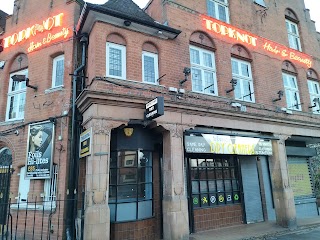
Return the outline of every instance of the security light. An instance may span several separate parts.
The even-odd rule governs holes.
[[[26,82],[26,86],[32,88],[36,91],[37,91],[38,87],[36,86],[29,85],[29,79],[25,76],[27,75],[21,75],[17,74],[15,75],[14,75],[11,77],[13,81],[20,82],[24,82],[24,81]]]
[[[278,94],[278,98],[272,100],[272,102],[275,102],[281,100],[283,95],[284,95],[284,92],[281,90],[280,90],[276,93]]]
[[[237,84],[237,80],[236,79],[232,79],[230,82],[232,86],[232,88],[228,90],[226,90],[226,93],[230,93],[230,92],[234,91],[235,87]]]
[[[191,73],[191,69],[187,67],[185,67],[183,71],[183,72],[185,75],[185,79],[181,80],[180,80],[179,84],[180,82],[180,86],[183,86],[181,85],[189,79],[187,78],[190,74]]]

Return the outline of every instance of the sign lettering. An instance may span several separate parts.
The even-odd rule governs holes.
[[[278,56],[279,58],[288,60],[299,63],[310,68],[312,67],[312,58],[311,56],[293,49],[287,47],[283,45],[261,37],[257,36],[253,34],[237,28],[231,25],[206,16],[202,18],[204,22],[204,27],[212,33],[217,34],[223,38],[230,39],[231,41],[235,41],[253,47],[258,51],[262,51],[272,55]]]
[[[50,17],[42,21],[42,23],[38,23],[11,35],[3,39],[3,46],[5,49],[15,45],[16,44],[32,38],[41,33],[48,31],[50,31],[55,28],[62,27],[62,18],[64,14],[60,12],[60,14]],[[44,45],[48,44],[54,40],[61,38],[66,38],[69,33],[69,28],[63,28],[59,31],[54,33],[50,33],[40,42],[31,42],[27,52],[31,52],[39,48]]]

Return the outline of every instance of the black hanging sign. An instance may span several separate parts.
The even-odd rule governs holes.
[[[164,98],[162,97],[156,97],[156,98],[146,104],[145,119],[146,120],[151,120],[163,115],[164,115]]]

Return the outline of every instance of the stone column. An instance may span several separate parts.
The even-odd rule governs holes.
[[[91,119],[86,125],[86,129],[92,127],[93,136],[92,147],[92,152],[91,156],[88,156],[86,162],[86,187],[84,231],[84,240],[110,240],[110,210],[108,205],[109,187],[109,177],[110,155],[110,146],[111,130],[123,124],[122,122],[110,121],[99,119]]]
[[[172,240],[189,239],[189,226],[188,209],[187,192],[185,188],[184,177],[185,176],[184,165],[183,132],[187,127],[174,124],[166,124],[162,125],[167,131],[164,132],[163,139],[163,203],[162,201],[163,209],[163,226],[164,240]]]
[[[285,144],[285,140],[290,136],[282,135],[276,135],[280,140],[273,140],[272,143],[273,151],[273,155],[271,158],[271,175],[273,187],[273,194],[275,206],[276,217],[276,221],[278,225],[285,227],[292,228],[296,228],[297,224],[296,219],[296,215],[294,197],[292,189],[290,185],[289,178],[287,157],[286,153]]]

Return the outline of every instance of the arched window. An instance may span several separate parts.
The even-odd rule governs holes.
[[[106,76],[121,79],[126,79],[126,43],[123,37],[117,34],[110,34],[107,39],[106,47],[107,51],[106,52],[107,56],[106,57],[106,72],[107,70]]]
[[[254,93],[253,80],[250,59],[251,58],[249,52],[245,48],[240,45],[234,45],[231,50],[232,56],[231,60],[232,72],[232,79],[231,83],[234,88],[234,95],[235,99],[250,102],[255,102],[255,97]]]
[[[6,116],[6,121],[20,120],[24,119],[24,114],[26,95],[26,80],[28,77],[28,59],[25,54],[21,54],[16,57],[11,66],[10,71],[11,72],[9,82],[7,99]]]
[[[282,76],[284,85],[286,100],[287,104],[287,108],[293,110],[301,111],[301,103],[300,99],[298,86],[297,81],[297,73],[295,68],[290,62],[286,61],[284,61],[282,67]]]
[[[189,49],[190,53],[191,77],[192,83],[192,89],[193,91],[207,94],[218,95],[217,81],[216,77],[216,73],[215,56],[214,52],[215,48],[214,44],[210,38],[205,34],[201,32],[196,32],[191,35],[190,40],[190,45]]]
[[[301,46],[299,33],[298,26],[299,21],[295,14],[289,9],[286,9],[285,14],[285,19],[287,31],[288,35],[289,47],[299,51],[302,51]]]
[[[158,52],[156,48],[153,44],[149,43],[145,43],[143,46],[142,59],[142,76],[143,82],[147,83],[158,84],[159,73],[158,60]]]
[[[307,74],[307,78],[308,86],[310,97],[310,104],[309,109],[312,109],[312,112],[316,114],[320,114],[320,92],[319,81],[317,73],[312,69],[308,69]]]

